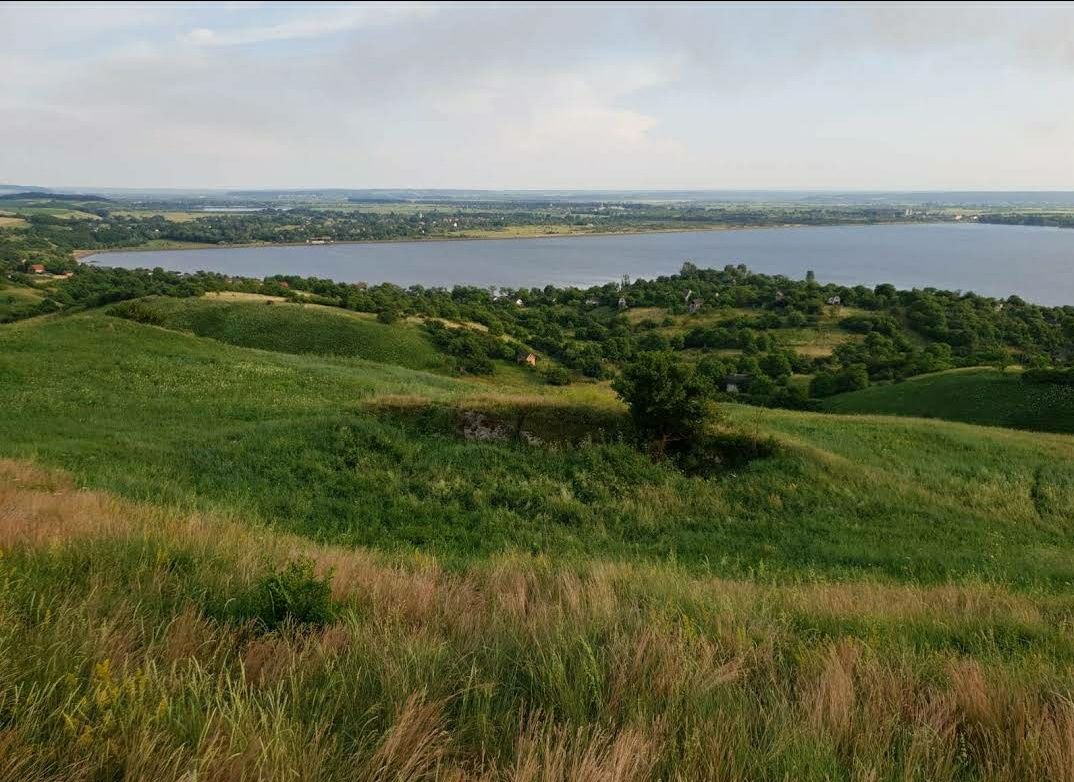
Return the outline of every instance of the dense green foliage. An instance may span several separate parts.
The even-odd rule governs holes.
[[[493,359],[512,360],[519,348],[514,347],[503,339],[482,331],[464,327],[448,327],[438,320],[430,320],[425,323],[425,330],[435,345],[444,352],[454,357],[458,369],[464,373],[478,375],[491,375],[494,371]]]
[[[693,369],[678,362],[670,352],[649,352],[641,354],[624,368],[622,375],[613,382],[613,388],[627,405],[636,430],[640,436],[653,445],[659,454],[687,449],[699,439],[704,429],[710,387],[701,380]]]
[[[720,392],[725,375],[744,374],[749,381],[740,400],[797,409],[810,407],[809,397],[821,398],[883,382],[960,367],[1019,363],[1032,368],[1063,364],[1074,350],[1074,307],[1040,307],[1012,297],[1002,301],[976,295],[933,290],[896,291],[891,285],[843,287],[751,273],[742,266],[703,270],[686,263],[679,275],[580,289],[554,288],[506,291],[467,287],[451,289],[348,284],[291,275],[259,281],[213,275],[83,268],[69,278],[36,285],[25,275],[15,275],[23,290],[42,294],[33,304],[10,304],[7,317],[81,308],[152,294],[182,297],[223,290],[269,294],[294,300],[377,315],[385,326],[406,315],[469,325],[464,329],[428,325],[429,336],[465,373],[489,374],[494,359],[511,360],[515,352],[533,350],[580,375],[596,379],[611,376],[642,352],[670,350],[681,354]],[[685,293],[704,299],[704,309],[689,313]],[[800,347],[803,334],[828,346],[818,351]],[[334,336],[310,337],[328,344]],[[637,319],[632,310],[650,315]],[[797,383],[795,375],[812,379]]]
[[[1074,386],[1052,383],[1026,383],[1017,373],[983,369],[979,370],[960,370],[925,376],[900,383],[873,386],[864,390],[836,396],[824,401],[824,410],[839,413],[874,413],[942,419],[995,426],[1074,434]]]

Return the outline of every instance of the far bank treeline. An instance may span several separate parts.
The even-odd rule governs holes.
[[[387,324],[406,316],[483,325],[483,329],[445,329],[435,322],[425,324],[435,342],[456,359],[459,371],[475,374],[490,373],[493,359],[512,360],[519,345],[555,362],[542,361],[536,370],[553,383],[569,383],[573,376],[600,379],[614,376],[641,353],[671,351],[720,391],[733,376],[743,401],[784,407],[809,407],[810,399],[930,372],[964,366],[1020,364],[1029,368],[1068,367],[1074,352],[1074,307],[1041,307],[1012,296],[1002,300],[971,294],[930,289],[900,291],[889,285],[847,287],[802,280],[752,273],[744,265],[705,270],[686,262],[679,274],[648,280],[625,280],[587,289],[557,288],[503,290],[469,287],[451,289],[354,284],[294,276],[278,276],[262,280],[227,277],[209,273],[182,275],[171,272],[81,267],[69,278],[49,282],[46,296],[28,315],[93,307],[149,295],[192,297],[210,291],[233,290],[265,294],[374,314]],[[795,350],[788,337],[804,329],[836,331],[841,337],[829,355],[807,356]],[[9,281],[29,283],[34,276],[8,270]]]
[[[919,210],[910,217],[900,208],[885,206],[777,206],[773,205],[616,203],[476,202],[457,204],[362,203],[326,208],[306,205],[289,208],[262,208],[252,212],[203,212],[203,203],[170,202],[130,205],[89,196],[63,198],[56,194],[13,194],[0,197],[0,210],[22,217],[27,225],[18,232],[0,230],[0,260],[34,260],[58,271],[71,265],[71,250],[97,250],[140,247],[162,242],[225,245],[236,244],[406,240],[492,234],[511,229],[609,233],[652,230],[793,225],[868,224],[892,222],[927,222],[951,218],[942,210]]]

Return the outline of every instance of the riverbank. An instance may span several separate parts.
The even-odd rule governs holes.
[[[455,234],[384,239],[348,240],[320,242],[257,242],[221,244],[159,240],[136,246],[72,251],[74,258],[79,261],[91,256],[119,253],[156,252],[177,250],[234,249],[273,247],[314,247],[348,245],[418,244],[440,242],[481,242],[514,240],[627,236],[650,234],[686,234],[731,231],[744,231],[816,227],[917,225],[946,224],[951,220],[859,223],[835,223],[820,225],[797,223],[777,223],[766,225],[709,225],[696,227],[634,228],[613,231],[605,230],[576,230],[533,232],[510,230],[499,232],[483,231],[461,232]]]

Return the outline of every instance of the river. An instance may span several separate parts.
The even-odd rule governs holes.
[[[687,259],[704,268],[743,263],[754,271],[800,278],[813,269],[819,282],[872,285],[887,282],[899,288],[932,287],[1003,297],[1013,294],[1044,305],[1074,305],[1074,229],[968,224],[912,224],[904,225],[836,226],[491,240],[360,243],[107,253],[90,256],[85,261],[104,265],[168,269],[187,272],[206,270],[239,276],[260,277],[277,274],[312,276],[340,281],[435,286],[470,285],[512,287],[541,287],[550,284],[587,287],[619,279],[624,274],[641,279],[675,273]]]

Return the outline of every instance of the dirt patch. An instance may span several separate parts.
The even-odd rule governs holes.
[[[453,402],[432,402],[426,398],[407,396],[383,396],[371,401],[369,405],[373,410],[402,424],[432,434],[452,434],[467,440],[487,442],[523,442],[533,445],[582,445],[623,441],[628,436],[629,422],[623,412],[564,402],[560,400],[538,396],[502,397],[491,395],[473,397]]]

